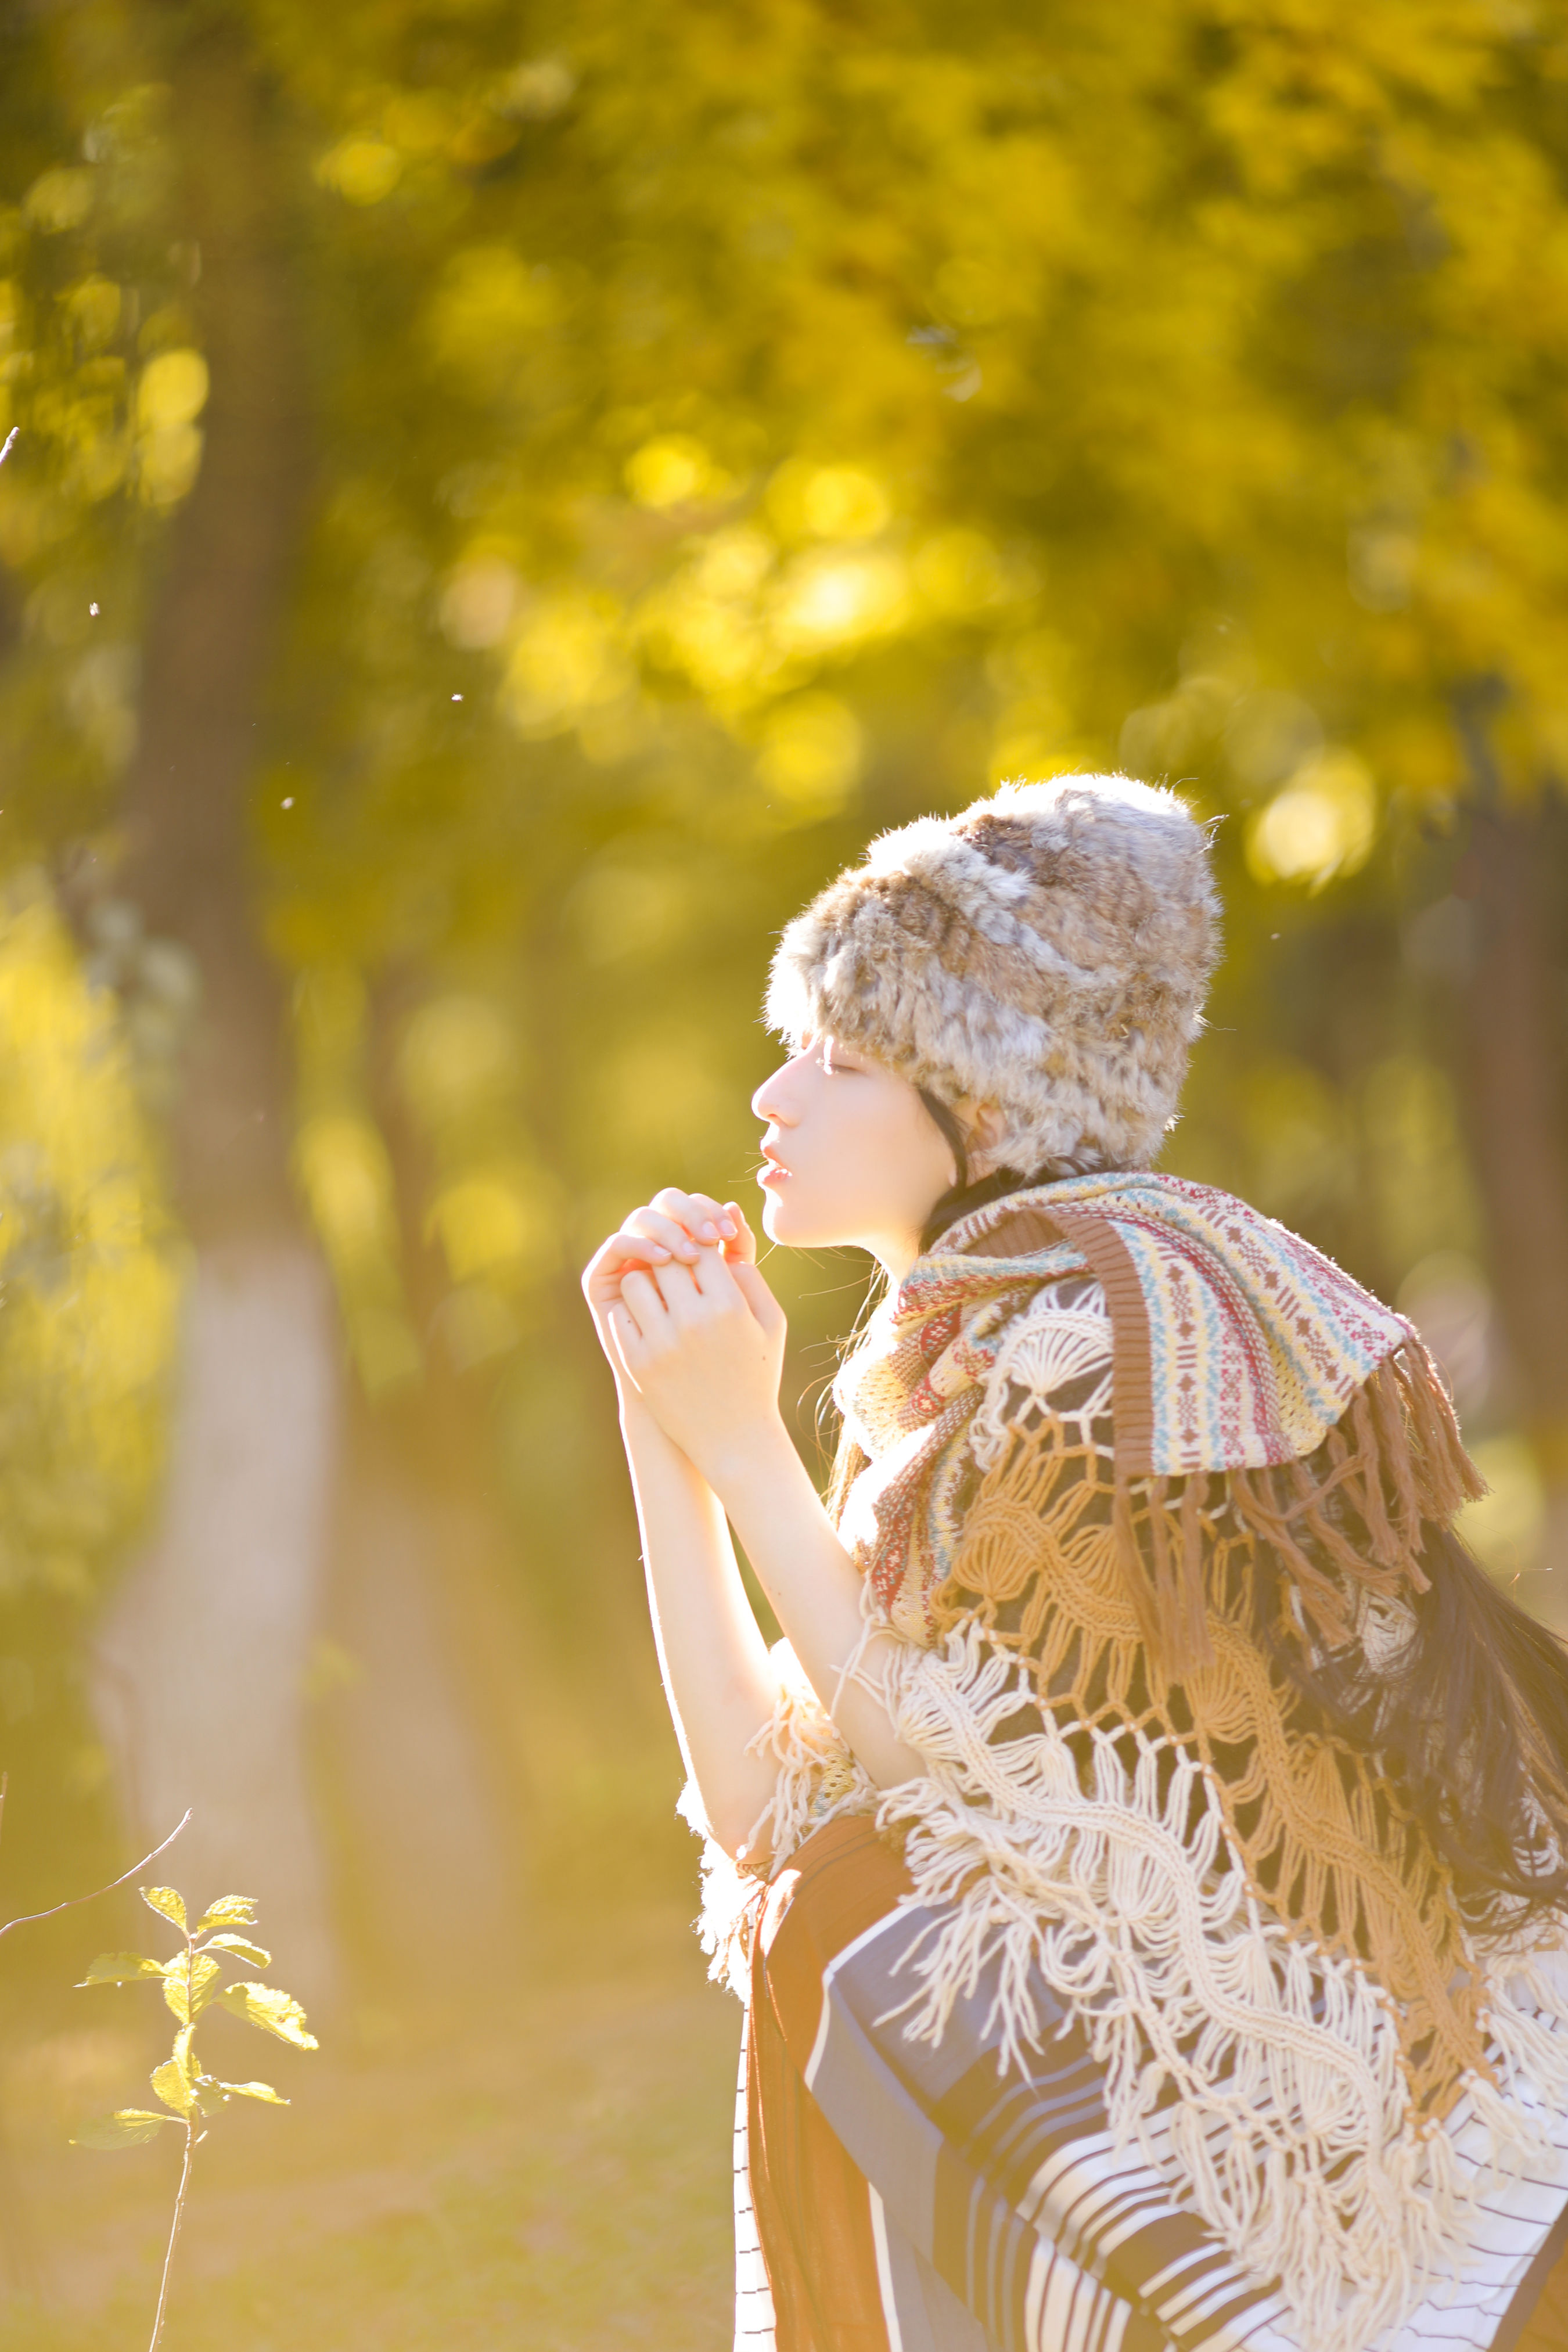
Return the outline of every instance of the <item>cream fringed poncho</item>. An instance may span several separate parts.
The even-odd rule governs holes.
[[[1423,1588],[1422,1522],[1444,1524],[1477,1485],[1440,1383],[1414,1331],[1300,1239],[1225,1195],[1155,1174],[1081,1178],[993,1202],[951,1231],[879,1316],[838,1382],[850,1466],[840,1528],[865,1577],[867,1622],[900,1637],[877,1667],[898,1736],[926,1759],[925,1776],[879,1796],[784,1653],[778,1712],[763,1736],[781,1763],[770,1828],[775,1870],[822,1820],[860,1811],[901,1840],[917,1901],[941,1912],[911,1982],[905,2032],[931,2040],[998,1955],[1001,1988],[988,2025],[1002,2063],[1038,2046],[1032,1967],[1090,2039],[1119,2137],[1143,2142],[1158,2099],[1175,2093],[1175,2189],[1248,2269],[1280,2281],[1303,2346],[1356,2352],[1400,2320],[1453,2263],[1489,2182],[1568,2143],[1568,1959],[1557,1933],[1477,1942],[1445,1865],[1376,1759],[1324,1731],[1257,1644],[1254,1580],[1271,1572],[1308,1657],[1354,1651],[1369,1675],[1394,1672]],[[714,1853],[705,1922],[718,1949],[744,1931],[746,1883]]]

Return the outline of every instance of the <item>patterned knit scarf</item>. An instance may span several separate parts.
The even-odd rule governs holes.
[[[1044,1283],[1087,1272],[1101,1282],[1112,1322],[1118,1502],[1131,1595],[1148,1643],[1170,1675],[1212,1662],[1201,1542],[1191,1509],[1147,1570],[1132,1554],[1130,1498],[1134,1482],[1150,1481],[1153,1527],[1163,1529],[1166,1481],[1219,1473],[1237,1517],[1287,1561],[1312,1624],[1331,1641],[1349,1638],[1342,1584],[1322,1570],[1324,1555],[1355,1585],[1382,1596],[1425,1590],[1421,1521],[1446,1522],[1483,1484],[1463,1448],[1445,1386],[1414,1328],[1299,1236],[1221,1192],[1154,1172],[1084,1176],[1009,1195],[970,1214],[921,1259],[842,1371],[836,1392],[848,1442],[862,1461],[876,1463],[875,1538],[859,1558],[885,1612],[910,1634],[928,1622],[931,1595],[949,1575],[961,1529],[945,1508],[957,1467],[953,1441],[974,1415],[1009,1326]],[[1348,1541],[1331,1499],[1337,1492],[1365,1531],[1364,1544]],[[1327,1446],[1316,1475],[1302,1465]]]

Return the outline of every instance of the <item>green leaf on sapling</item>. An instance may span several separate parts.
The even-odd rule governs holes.
[[[280,1989],[245,1982],[232,1985],[214,1998],[214,2004],[302,2049],[318,2048],[317,2039],[305,2030],[305,2014],[300,2003]]]
[[[240,2084],[224,2082],[219,2086],[224,2094],[230,2096],[237,2095],[270,2104],[289,2105],[289,2101],[277,2093],[273,2087],[264,2083],[253,2082]]]
[[[195,2102],[195,2086],[177,2058],[170,2058],[154,2070],[150,2078],[152,2087],[162,2101],[182,2117],[188,2116]]]
[[[211,1998],[212,1989],[220,1972],[219,1960],[199,1954],[189,1960],[188,1970],[185,1956],[170,1964],[165,1975],[164,1996],[167,2006],[182,2025],[193,2022]]]
[[[232,1953],[254,1967],[266,1967],[271,1964],[270,1952],[241,1937],[230,1934],[219,1934],[211,1937],[204,1946],[203,1950]]]
[[[164,1976],[166,1964],[142,1955],[102,1952],[94,1958],[77,1989],[101,1984],[115,1984]]]
[[[206,1935],[212,1929],[221,1927],[245,1927],[256,1924],[257,1899],[237,1895],[229,1895],[218,1898],[207,1907],[194,1932],[198,1937]]]
[[[163,1887],[140,1888],[142,1897],[151,1909],[171,1921],[184,1932],[187,1926],[185,1906],[182,1896],[174,1890]]]
[[[174,2116],[128,2109],[84,2122],[72,2137],[70,2144],[101,2150],[114,2150],[152,2140],[163,2126],[175,2123]]]

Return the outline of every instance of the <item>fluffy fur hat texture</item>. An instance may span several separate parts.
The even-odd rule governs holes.
[[[1084,1170],[1146,1166],[1172,1122],[1217,950],[1217,908],[1205,834],[1173,793],[1116,775],[1070,774],[1007,785],[952,818],[925,817],[873,841],[864,863],[831,883],[784,931],[771,971],[768,1024],[792,1039],[822,1033],[879,1059],[950,1105],[967,1099],[996,1105],[1004,1119],[1000,1161],[1027,1174],[1064,1160]]]

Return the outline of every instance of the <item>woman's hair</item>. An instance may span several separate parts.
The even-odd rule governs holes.
[[[1305,1697],[1326,1730],[1378,1757],[1433,1847],[1452,1870],[1458,1892],[1478,1927],[1499,1932],[1559,1908],[1568,1892],[1568,1658],[1561,1643],[1496,1586],[1453,1529],[1426,1525],[1423,1553],[1430,1587],[1413,1600],[1411,1636],[1393,1663],[1373,1671],[1357,1643],[1309,1662],[1285,1604],[1289,1572],[1269,1545],[1258,1545],[1253,1634],[1283,1678]]]
[[[1086,1173],[1101,1163],[1089,1158],[1056,1160],[1029,1173],[1005,1165],[971,1182],[969,1140],[963,1124],[952,1108],[928,1088],[916,1089],[926,1110],[953,1152],[957,1181],[933,1205],[920,1234],[920,1253],[925,1254],[949,1227],[975,1209],[1012,1192],[1058,1181],[1073,1175]]]

